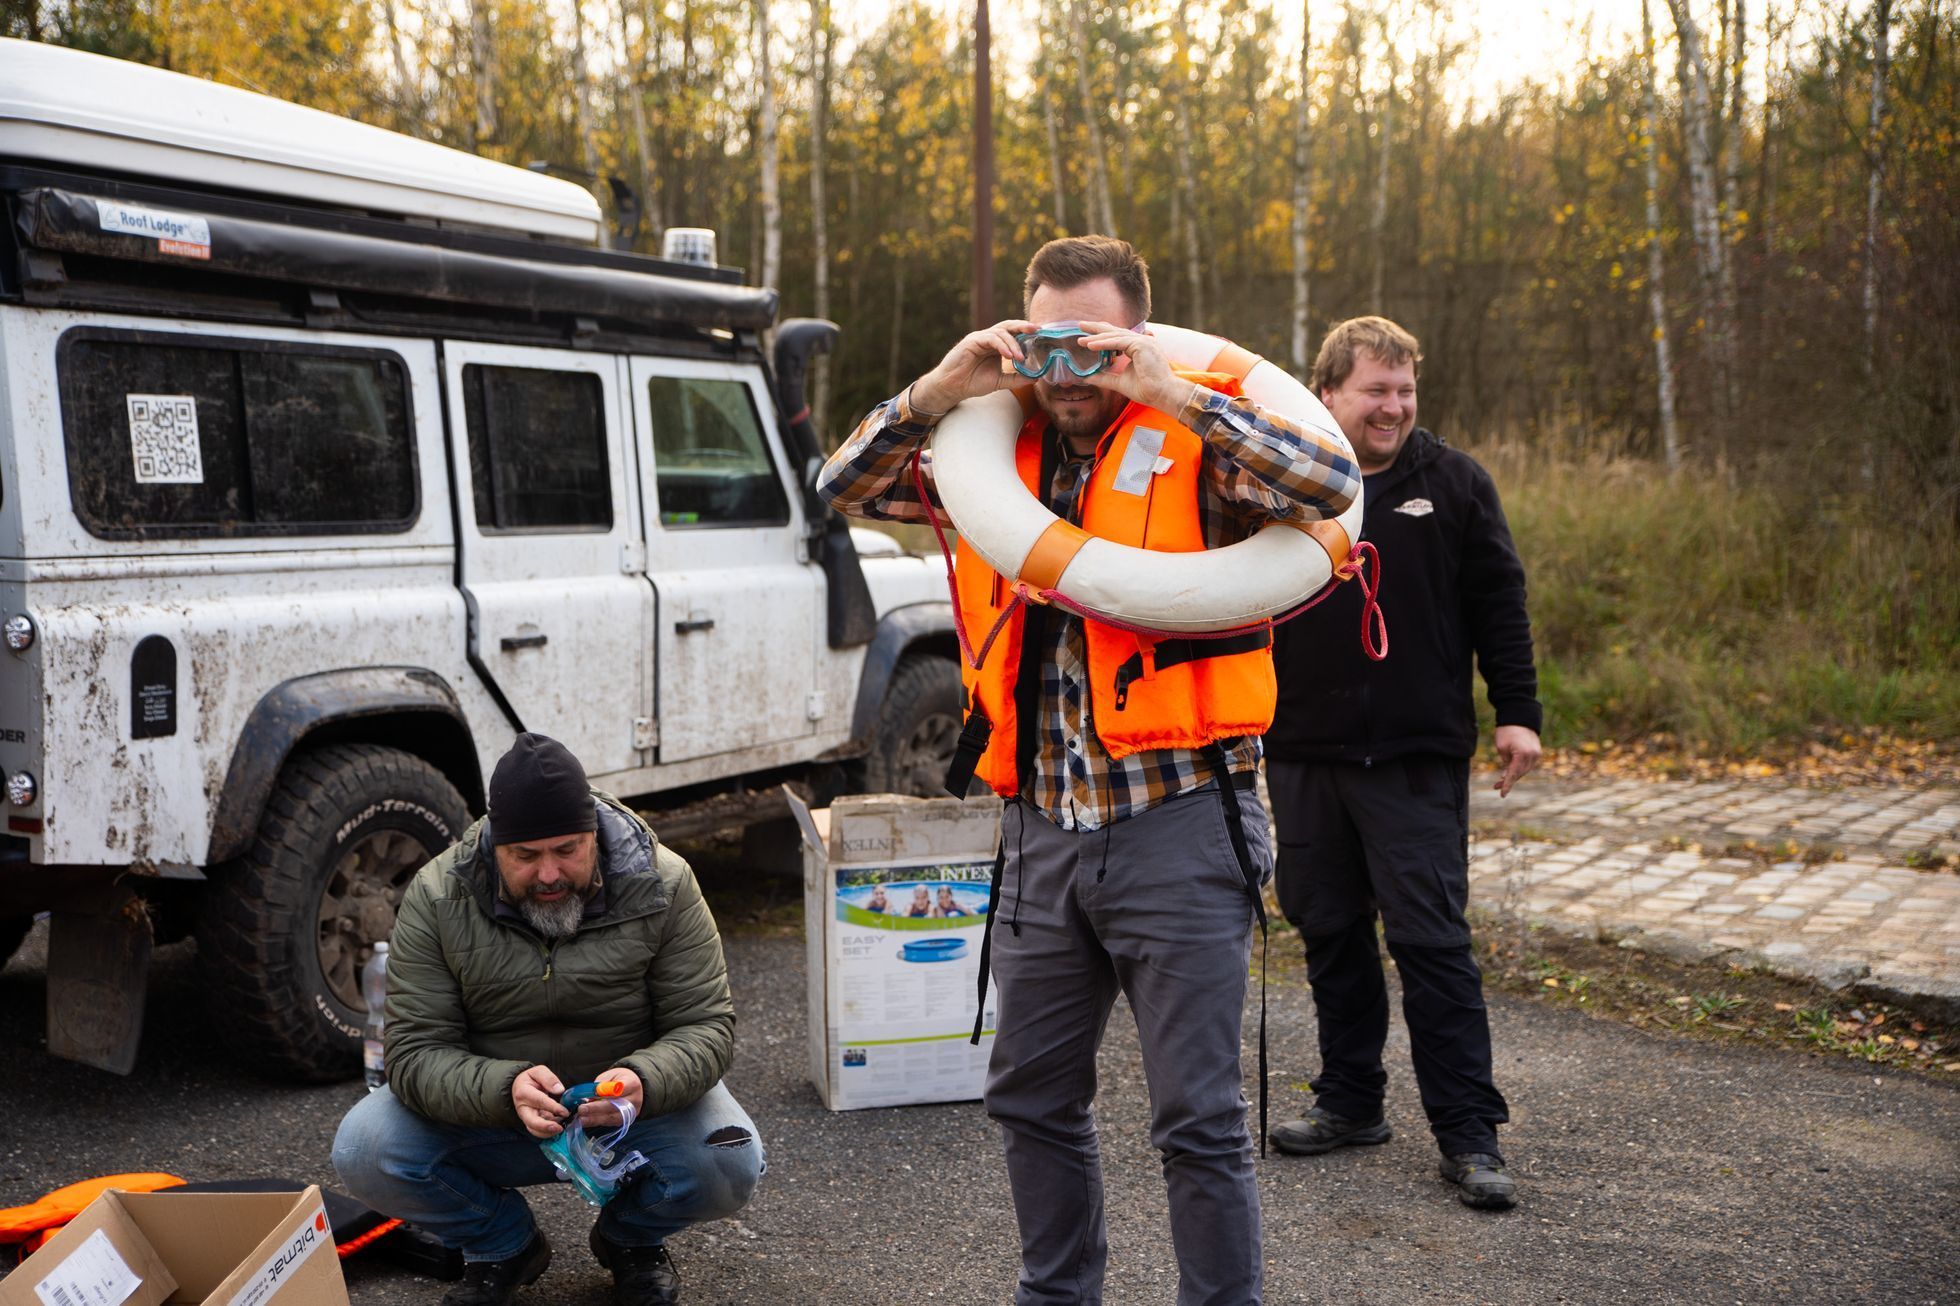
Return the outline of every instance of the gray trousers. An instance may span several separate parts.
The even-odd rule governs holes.
[[[1022,801],[1008,805],[1001,824],[1006,855],[991,948],[1000,1004],[984,1104],[1003,1129],[1005,1157],[1023,1249],[1016,1305],[1102,1302],[1107,1246],[1094,1100],[1097,1052],[1119,987],[1136,1018],[1151,1107],[1151,1141],[1162,1154],[1179,1275],[1178,1306],[1243,1306],[1263,1300],[1260,1214],[1240,1063],[1241,1024],[1252,938],[1252,910],[1216,789],[1207,786],[1099,831],[1063,831]],[[1263,877],[1272,863],[1266,820],[1255,792],[1235,789],[1252,858]]]

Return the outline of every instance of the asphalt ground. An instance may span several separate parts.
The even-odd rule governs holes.
[[[1960,1299],[1960,1092],[1950,1085],[1797,1054],[1687,1042],[1501,994],[1491,999],[1500,1084],[1513,1105],[1504,1145],[1524,1191],[1520,1208],[1500,1215],[1466,1210],[1435,1173],[1435,1153],[1421,1122],[1399,1022],[1389,1050],[1391,1143],[1307,1160],[1276,1155],[1260,1162],[1269,1302],[1931,1302]],[[830,1114],[807,1083],[803,947],[794,937],[739,937],[727,945],[742,1025],[729,1086],[755,1116],[769,1151],[769,1175],[742,1218],[684,1233],[672,1245],[690,1303],[1007,1303],[1016,1272],[1014,1229],[995,1131],[976,1103]],[[58,1185],[112,1171],[163,1170],[194,1179],[283,1176],[332,1186],[329,1140],[361,1084],[296,1087],[266,1081],[204,1022],[189,944],[160,949],[153,972],[147,1032],[136,1073],[123,1079],[48,1058],[42,1044],[44,926],[0,976],[0,1207],[25,1202]],[[1118,1008],[1102,1058],[1101,1115],[1111,1239],[1110,1303],[1169,1303],[1176,1292],[1160,1167],[1146,1140],[1146,1096],[1128,1012]],[[532,1191],[535,1210],[559,1252],[552,1270],[519,1301],[594,1306],[609,1301],[609,1280],[586,1251],[587,1208],[562,1186]],[[1275,1120],[1300,1109],[1313,1059],[1312,1004],[1291,946],[1277,948],[1270,1002]],[[381,1264],[349,1264],[353,1303],[434,1303],[442,1285]],[[1247,1023],[1248,1068],[1255,1063],[1256,987]]]

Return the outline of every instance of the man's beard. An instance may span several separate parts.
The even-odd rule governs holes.
[[[1111,401],[1110,392],[1098,391],[1099,401],[1085,410],[1053,403],[1037,392],[1039,406],[1058,436],[1065,440],[1094,440],[1104,434],[1123,405]]]
[[[516,908],[522,917],[543,937],[554,940],[566,938],[576,933],[580,925],[585,907],[599,893],[602,881],[598,867],[598,850],[595,843],[588,881],[583,891],[573,887],[569,881],[562,882],[567,890],[563,896],[551,901],[544,901],[531,896],[537,892],[538,886],[534,881],[530,891],[521,897],[514,895],[507,880],[499,873],[499,888],[502,898]]]
[[[583,895],[577,892],[569,892],[555,901],[541,901],[528,895],[516,904],[521,915],[539,934],[548,939],[563,939],[577,933],[590,894]]]

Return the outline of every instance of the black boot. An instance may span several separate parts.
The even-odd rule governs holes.
[[[466,1263],[462,1280],[446,1292],[440,1306],[504,1306],[513,1301],[519,1289],[534,1282],[543,1275],[550,1263],[552,1254],[548,1240],[541,1230],[535,1232],[530,1242],[516,1256],[500,1261]]]
[[[676,1306],[681,1300],[678,1275],[664,1246],[640,1247],[621,1246],[605,1238],[595,1225],[590,1236],[591,1250],[600,1264],[612,1271],[614,1278],[613,1299],[617,1306]]]
[[[1383,1144],[1391,1138],[1392,1132],[1379,1112],[1370,1120],[1355,1120],[1336,1115],[1315,1105],[1302,1120],[1285,1122],[1273,1127],[1269,1134],[1270,1142],[1281,1152],[1297,1155],[1318,1155],[1342,1146]]]
[[[1517,1205],[1517,1184],[1508,1173],[1500,1156],[1487,1153],[1466,1153],[1444,1156],[1439,1164],[1439,1172],[1444,1179],[1457,1185],[1459,1198],[1466,1206],[1488,1210],[1505,1210]]]

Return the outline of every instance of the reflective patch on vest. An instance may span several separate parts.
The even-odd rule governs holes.
[[[1112,487],[1115,491],[1140,497],[1148,493],[1152,478],[1156,473],[1166,435],[1164,431],[1139,426],[1133,429],[1121,464],[1114,479]]]
[[[1433,502],[1425,498],[1413,498],[1393,510],[1398,513],[1415,517],[1420,517],[1432,514],[1434,510]]]

